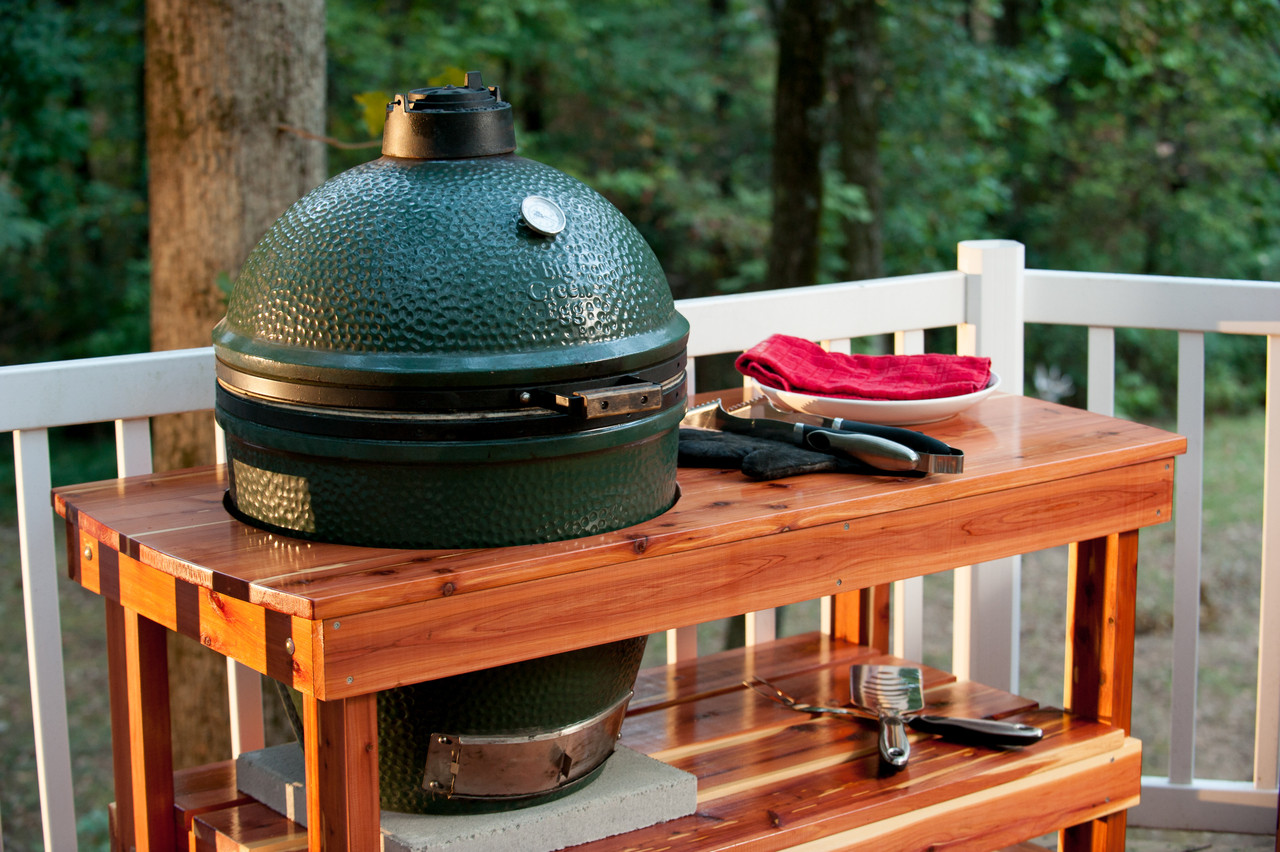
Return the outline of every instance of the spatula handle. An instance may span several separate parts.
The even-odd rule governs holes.
[[[901,768],[907,764],[910,752],[910,745],[902,718],[889,714],[885,714],[880,716],[880,727],[879,750],[883,762],[895,768]]]
[[[1040,728],[1023,724],[985,719],[964,718],[933,715],[918,715],[911,719],[910,724],[913,729],[925,733],[937,734],[949,740],[977,745],[1002,746],[1022,746],[1038,741],[1044,735]]]

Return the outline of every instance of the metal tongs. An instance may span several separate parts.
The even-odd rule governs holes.
[[[932,473],[956,474],[963,471],[964,453],[926,434],[907,429],[833,418],[802,415],[807,419],[819,421],[817,426],[792,418],[761,397],[733,407],[733,411],[759,404],[764,416],[755,418],[736,415],[718,399],[690,409],[682,421],[681,426],[731,432],[788,442],[804,448],[857,461],[872,469],[868,472],[902,476],[922,477]]]

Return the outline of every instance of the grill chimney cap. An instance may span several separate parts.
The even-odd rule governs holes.
[[[395,96],[388,105],[382,150],[383,155],[411,159],[461,159],[512,153],[516,146],[511,104],[503,100],[498,86],[485,87],[479,71],[467,72],[464,87],[444,86],[415,89]]]

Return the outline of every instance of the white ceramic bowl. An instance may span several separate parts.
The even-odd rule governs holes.
[[[823,397],[772,388],[759,384],[761,391],[780,409],[827,417],[836,417],[883,425],[914,425],[935,422],[951,417],[982,400],[998,388],[1001,379],[993,371],[986,387],[976,392],[948,397],[914,400],[867,400]]]

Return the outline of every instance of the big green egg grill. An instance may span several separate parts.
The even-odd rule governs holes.
[[[687,321],[676,311],[662,268],[637,229],[604,197],[554,168],[517,156],[511,106],[473,71],[463,85],[416,89],[389,103],[381,157],[333,177],[289,208],[260,241],[237,276],[225,317],[212,332],[217,362],[216,418],[225,432],[229,511],[250,524],[304,539],[399,548],[475,548],[539,543],[608,532],[654,517],[674,504],[678,425],[684,412]],[[642,637],[392,690],[379,696],[382,807],[409,812],[463,812],[520,806],[567,794],[595,778],[612,748],[645,643]]]

